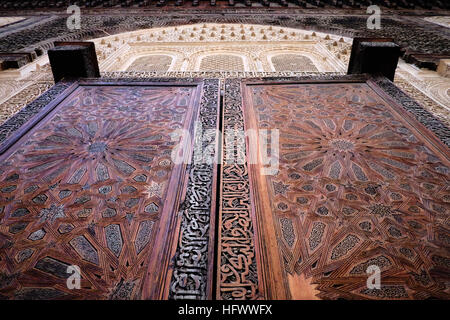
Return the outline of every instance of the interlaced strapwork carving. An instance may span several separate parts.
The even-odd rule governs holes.
[[[319,297],[330,299],[380,298],[399,299],[448,298],[449,249],[450,237],[448,222],[450,190],[449,154],[440,152],[428,142],[427,133],[413,119],[407,120],[365,83],[343,84],[280,84],[249,86],[252,97],[252,106],[248,101],[243,110],[253,109],[259,129],[280,129],[280,167],[277,175],[262,177],[267,183],[271,208],[277,227],[277,235],[286,273],[305,274],[320,292]],[[382,270],[380,290],[366,288],[367,268],[370,264],[377,266]],[[440,150],[447,150],[443,143]]]
[[[194,100],[198,90],[195,85],[189,86],[96,86],[80,86],[80,87],[25,136],[23,141],[15,144],[1,157],[0,179],[0,297],[22,299],[76,298],[91,299],[124,299],[141,298],[149,263],[154,259],[153,254],[156,236],[165,207],[172,215],[173,198],[168,197],[169,192],[175,192],[179,186],[170,186],[169,182],[175,171],[171,155],[176,143],[170,135],[177,129],[183,128],[190,120],[188,116],[195,107]],[[69,264],[81,267],[81,289],[68,290],[66,280],[71,274],[66,272]],[[156,284],[145,284],[151,287]]]

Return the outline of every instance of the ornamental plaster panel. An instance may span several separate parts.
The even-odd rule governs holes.
[[[199,76],[224,78],[228,77],[273,76],[279,75],[286,76],[298,74],[298,72],[275,72],[270,58],[277,54],[294,53],[303,55],[311,59],[319,72],[330,72],[345,73],[350,55],[352,38],[286,27],[250,24],[232,24],[206,23],[145,29],[92,39],[95,44],[101,72],[125,71],[137,58],[149,55],[168,55],[172,57],[172,63],[167,73],[158,72],[159,76],[170,75]],[[2,119],[6,119],[22,106],[14,97],[19,95],[28,101],[27,94],[35,98],[37,86],[32,85],[40,82],[53,83],[47,55],[43,55],[31,63],[19,69],[0,71],[0,109],[2,113]],[[442,119],[448,117],[450,104],[448,79],[440,76],[435,72],[418,69],[401,61],[397,73],[398,84],[406,91],[410,93],[429,110]],[[244,59],[244,70],[236,71],[219,71],[215,72],[200,70],[201,58],[213,54],[236,54]]]
[[[396,73],[395,80],[395,84],[422,105],[425,109],[433,114],[448,126],[450,126],[450,83],[447,78],[441,76],[436,72],[424,69],[419,69],[400,60]]]
[[[328,62],[332,55],[329,51],[325,55],[317,52],[316,48],[314,43],[314,45],[292,45],[288,46],[284,45],[278,46],[273,46],[273,48],[269,48],[265,51],[262,54],[267,61],[270,67],[270,71],[277,71],[274,66],[272,60],[273,57],[282,54],[294,54],[304,56],[310,59],[319,72],[336,72],[343,71]],[[294,71],[305,71],[299,69]]]
[[[273,66],[274,71],[295,71],[297,70],[314,72],[318,70],[316,66],[310,58],[304,55],[297,53],[278,53],[280,54],[275,54],[270,57],[269,62],[271,62]]]

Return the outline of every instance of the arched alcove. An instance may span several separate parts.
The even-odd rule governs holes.
[[[351,38],[328,33],[266,24],[260,24],[216,23],[200,23],[175,25],[129,31],[88,40],[94,42],[101,72],[109,76],[120,77],[119,72],[129,71],[135,76],[139,76],[139,71],[148,72],[146,76],[165,76],[169,72],[173,76],[204,76],[211,75],[225,77],[227,72],[242,71],[242,76],[287,75],[303,72],[311,73],[324,72],[346,73],[352,42]],[[2,101],[5,120],[25,105],[22,103],[18,104],[13,97],[20,94],[22,102],[32,100],[34,93],[52,85],[53,81],[47,55],[44,54],[18,70],[2,72],[0,77],[6,80],[0,84],[0,101]],[[447,118],[443,113],[447,112],[450,101],[446,79],[435,72],[419,71],[400,60],[397,72],[396,83],[424,105],[432,112],[437,112],[445,122]],[[223,70],[213,70],[211,63],[203,64],[207,69],[201,68],[201,61],[206,55],[235,55],[242,58],[243,69],[240,62],[229,68],[216,67]],[[315,69],[307,62],[298,61],[290,62],[277,62],[275,68],[271,57],[302,59],[306,58],[295,58],[295,55],[305,56],[312,61]],[[172,60],[169,68],[165,62],[152,61],[156,59],[167,59],[160,56],[170,56]],[[143,56],[152,56],[147,63],[137,65]],[[94,36],[101,33],[93,33]]]
[[[100,69],[106,71],[122,71],[124,65],[130,65],[137,56],[141,56],[144,51],[170,55],[174,52],[180,53],[170,71],[218,71],[226,69],[230,71],[251,71],[274,72],[270,62],[266,63],[268,53],[284,53],[284,51],[306,53],[318,70],[311,68],[307,72],[344,72],[349,56],[352,39],[329,34],[291,28],[251,24],[228,24],[206,23],[147,29],[94,39],[99,57]],[[243,67],[221,67],[220,61],[214,70],[212,61],[203,65],[208,67],[203,70],[201,60],[211,54],[218,55],[219,61],[225,59],[219,55],[235,55],[240,56],[243,61]]]

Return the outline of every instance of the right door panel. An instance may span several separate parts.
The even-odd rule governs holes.
[[[224,121],[224,157],[232,153],[241,155],[241,163],[224,162],[222,173],[221,214],[219,218],[219,247],[218,294],[219,298],[326,299],[419,299],[431,297],[449,298],[445,283],[448,279],[449,243],[448,218],[450,194],[449,163],[450,154],[447,147],[370,79],[344,78],[336,81],[244,81],[230,80],[226,83]],[[239,138],[228,139],[227,131],[245,130],[246,147],[239,149]],[[377,270],[381,271],[381,289],[368,285],[367,278]],[[230,212],[239,226],[233,237],[229,237]],[[278,170],[267,170],[268,163]]]

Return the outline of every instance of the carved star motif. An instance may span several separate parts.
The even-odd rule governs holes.
[[[56,219],[65,217],[64,206],[62,205],[58,206],[54,204],[53,204],[48,208],[43,208],[38,215],[39,219],[40,217],[40,222],[50,221],[50,223],[53,223]]]
[[[154,181],[153,181],[148,185],[146,187],[145,193],[146,193],[148,198],[155,197],[162,198],[162,194],[164,189],[164,183],[158,183]]]

